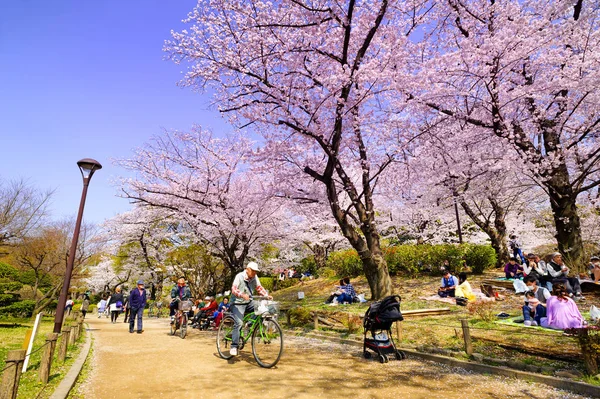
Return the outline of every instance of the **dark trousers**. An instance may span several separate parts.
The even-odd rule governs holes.
[[[170,316],[174,316],[176,311],[178,310],[178,301],[172,301],[169,305],[169,310],[170,310],[169,314]]]
[[[143,312],[144,308],[142,306],[141,308],[135,309],[130,309],[129,324],[129,331],[132,332],[134,331],[134,326],[136,318],[137,320],[137,331],[142,331],[143,327],[142,316],[143,318]]]
[[[523,309],[523,315],[524,321],[527,321],[532,319],[532,318],[536,321],[538,325],[541,325],[541,319],[542,317],[546,317],[546,307],[541,304],[538,304],[535,309],[534,313],[528,305],[523,306],[522,311]]]
[[[131,313],[131,309],[128,307],[126,307],[124,312],[125,312],[124,322],[127,323],[129,319],[130,321]]]
[[[111,322],[116,322],[119,314],[121,312],[118,310],[116,311],[111,311]]]
[[[559,283],[564,284],[566,289],[569,294],[579,293],[580,294],[581,293],[581,289],[580,284],[577,278],[573,277],[560,277],[552,280],[552,285]]]

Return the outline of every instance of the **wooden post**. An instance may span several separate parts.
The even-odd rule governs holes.
[[[315,311],[313,315],[314,326],[314,330],[318,330],[319,326],[318,317],[318,315]]]
[[[77,328],[75,325],[71,325],[70,327],[69,344],[70,345],[71,345],[75,344],[76,340],[76,332]]]
[[[83,335],[83,325],[84,321],[83,317],[80,317],[78,320],[78,337]]]
[[[58,353],[58,359],[61,363],[65,361],[69,343],[70,333],[71,329],[67,326],[63,326],[62,330],[62,334],[61,341]]]
[[[402,334],[402,327],[399,321],[396,321],[395,323],[396,327],[396,332],[398,345],[400,343]]]
[[[465,351],[467,355],[471,356],[473,352],[472,344],[470,334],[468,322],[469,321],[465,319],[461,319],[461,324],[463,332],[463,336],[465,344]]]
[[[44,348],[39,371],[39,381],[45,384],[48,382],[52,364],[53,360],[54,351],[58,334],[54,333],[51,333],[47,335],[45,348]]]
[[[13,350],[8,352],[6,360],[5,359],[7,369],[3,372],[2,381],[2,385],[0,391],[0,399],[16,399],[18,390],[19,383],[22,371],[21,363],[24,361],[26,354],[26,350]]]
[[[291,314],[290,310],[287,310],[285,313],[286,317],[286,321],[288,326],[291,326]]]

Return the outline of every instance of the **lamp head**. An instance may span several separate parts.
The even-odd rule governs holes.
[[[77,162],[81,172],[84,180],[89,180],[92,176],[95,171],[101,169],[102,165],[97,161],[88,157]]]

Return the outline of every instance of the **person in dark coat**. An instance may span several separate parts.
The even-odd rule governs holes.
[[[115,292],[111,296],[109,300],[109,307],[111,315],[111,322],[116,324],[118,316],[121,311],[123,307],[124,302],[124,298],[120,287],[116,287]]]
[[[145,289],[143,280],[137,280],[137,288],[131,290],[129,297],[130,316],[129,319],[129,332],[132,333],[134,332],[134,327],[135,321],[137,318],[137,333],[140,334],[143,332],[143,325],[142,321],[143,313],[146,303],[147,299],[147,294]]]

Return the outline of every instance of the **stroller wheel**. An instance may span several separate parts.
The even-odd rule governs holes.
[[[366,351],[364,351],[363,356],[366,359],[371,359],[372,357],[371,353]]]
[[[396,350],[395,352],[395,356],[397,360],[401,360],[406,359],[406,354],[402,351]]]
[[[381,353],[378,357],[379,362],[382,363],[382,364],[387,362],[388,360],[387,356],[382,354]]]

